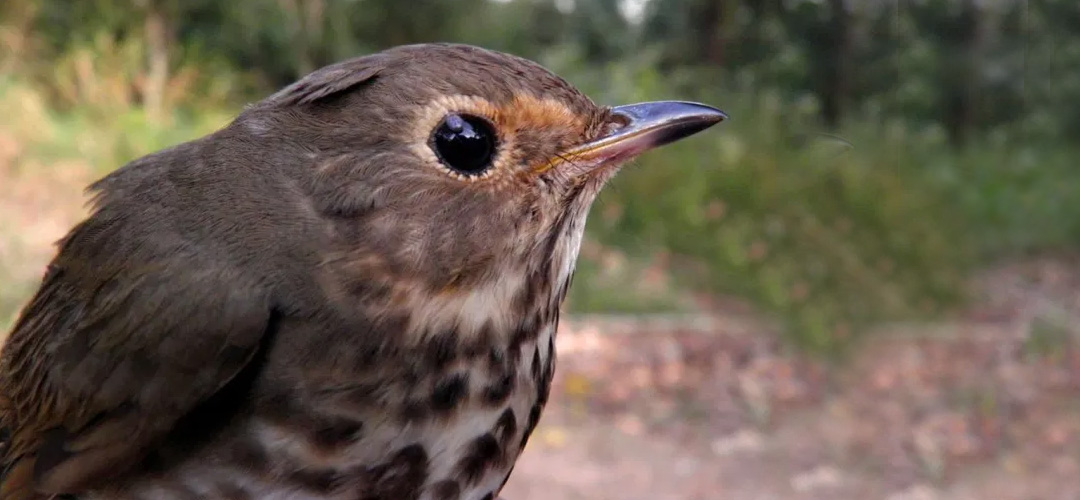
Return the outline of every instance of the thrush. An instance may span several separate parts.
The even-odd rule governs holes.
[[[0,496],[4,500],[67,498],[102,500],[265,499],[491,500],[504,485],[548,399],[555,359],[554,339],[562,302],[570,285],[589,207],[622,163],[644,151],[698,132],[725,118],[719,110],[700,104],[672,101],[613,107],[599,106],[557,75],[528,60],[471,46],[428,44],[399,47],[321,68],[243,111],[229,126],[202,138],[137,159],[91,185],[92,213],[63,237],[38,289],[17,320],[0,357]]]

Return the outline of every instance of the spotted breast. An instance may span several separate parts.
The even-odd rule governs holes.
[[[541,263],[540,267],[508,268],[489,283],[453,294],[419,298],[391,321],[373,323],[379,327],[429,333],[414,345],[382,345],[368,351],[378,362],[367,363],[345,351],[331,351],[315,357],[302,348],[280,349],[260,362],[279,366],[274,371],[303,370],[303,374],[258,382],[252,390],[259,396],[252,401],[230,401],[227,393],[212,405],[214,414],[229,406],[252,406],[236,413],[254,415],[228,423],[215,431],[213,441],[194,452],[183,447],[181,439],[153,453],[144,464],[146,473],[131,485],[82,497],[88,500],[177,500],[198,499],[263,500],[491,500],[499,494],[539,419],[547,401],[556,359],[554,343],[561,303],[571,282],[582,228],[585,214],[570,213],[547,244],[534,249],[547,257],[516,261]],[[296,322],[285,316],[276,319],[280,340],[311,337],[309,322]],[[206,429],[196,415],[180,427],[202,434]],[[309,358],[304,361],[278,352]],[[173,457],[186,457],[177,465]]]

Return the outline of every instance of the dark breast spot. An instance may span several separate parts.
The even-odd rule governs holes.
[[[404,402],[400,410],[400,416],[404,423],[410,423],[419,421],[425,419],[429,414],[429,405],[422,401],[410,400]]]
[[[291,471],[286,478],[286,483],[295,488],[303,490],[310,493],[325,495],[332,493],[341,483],[344,478],[340,474],[337,470],[326,468],[301,468]]]
[[[398,375],[401,382],[409,386],[415,386],[424,378],[428,375],[427,368],[419,365],[409,364],[406,368],[400,371]]]
[[[549,354],[540,376],[537,380],[537,385],[539,404],[542,406],[546,405],[550,392],[551,383],[553,378],[556,355],[553,343],[549,347]]]
[[[312,444],[324,451],[332,451],[353,443],[361,438],[363,427],[363,422],[349,419],[328,417],[323,419],[312,419],[314,427],[311,436]]]
[[[443,480],[432,485],[431,490],[433,500],[459,500],[460,496],[460,487],[456,481],[450,480]]]
[[[399,450],[386,462],[370,469],[368,473],[368,486],[360,496],[360,500],[415,500],[419,498],[424,484],[427,478],[429,465],[427,451],[419,444],[412,444]]]
[[[516,374],[513,369],[509,369],[499,377],[495,382],[484,389],[484,401],[489,404],[496,405],[505,401],[512,391],[514,387],[516,379]]]
[[[456,331],[450,330],[434,336],[427,345],[427,349],[425,353],[426,359],[429,365],[439,372],[456,359],[457,355],[458,335]]]
[[[483,356],[489,351],[489,347],[495,343],[496,333],[495,325],[489,320],[479,332],[474,340],[467,343],[463,346],[463,352],[467,357],[472,358]]]
[[[498,405],[505,401],[515,387],[517,376],[517,370],[519,362],[517,356],[510,357],[501,350],[493,349],[489,356],[488,371],[496,379],[483,390],[483,401],[490,405]]]
[[[527,424],[520,443],[519,448],[523,450],[531,434],[535,429],[540,417],[543,408],[540,404],[536,404],[532,408],[528,417]]]
[[[445,412],[451,410],[461,402],[468,394],[468,375],[464,373],[458,373],[439,381],[434,388],[431,395],[431,404],[433,409],[437,412]]]
[[[531,374],[535,384],[539,385],[540,379],[542,375],[542,366],[540,352],[538,345],[534,351],[531,366]]]
[[[275,395],[260,403],[259,410],[262,417],[269,423],[286,433],[303,437],[314,448],[317,453],[330,454],[338,451],[343,447],[353,443],[361,438],[364,424],[358,420],[322,414],[312,411],[308,408],[299,407],[296,398],[284,393]]]
[[[557,303],[553,303],[541,308],[538,315],[539,321],[541,325],[546,325],[550,323],[553,317],[553,312],[557,307]]]
[[[482,500],[493,500],[494,496],[495,495],[491,492],[488,492],[483,498],[482,496]]]
[[[489,351],[488,360],[488,367],[493,371],[501,370],[506,365],[506,353],[498,347],[494,347]]]
[[[530,321],[523,321],[517,328],[511,338],[511,349],[516,348],[519,352],[521,344],[536,339],[539,334],[539,329],[538,322],[534,320]]]
[[[531,273],[524,286],[520,289],[515,297],[514,306],[516,310],[514,311],[519,317],[523,317],[531,312],[538,302],[540,298],[541,286],[540,282],[546,281],[540,273]]]
[[[456,467],[456,472],[467,485],[472,485],[479,481],[489,470],[500,464],[503,454],[497,439],[490,432],[476,438],[469,446],[465,454]]]
[[[492,432],[505,452],[510,442],[516,434],[517,426],[516,417],[512,409],[508,408],[501,414]]]

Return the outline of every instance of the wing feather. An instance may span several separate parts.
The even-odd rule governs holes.
[[[76,228],[63,242],[40,287],[15,324],[0,358],[0,499],[43,499],[52,494],[76,493],[123,472],[137,462],[185,416],[231,381],[256,354],[270,321],[271,309],[267,296],[254,281],[235,268],[168,237],[132,242],[122,223],[97,214]],[[121,255],[117,249],[135,247],[137,251]]]

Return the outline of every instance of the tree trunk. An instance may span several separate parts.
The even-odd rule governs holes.
[[[724,63],[725,36],[724,29],[726,11],[735,0],[704,0],[703,4],[698,6],[697,19],[693,22],[697,36],[697,50],[702,60],[713,66],[720,66]]]
[[[959,44],[952,58],[948,58],[951,68],[946,68],[946,73],[952,72],[953,76],[947,84],[947,90],[944,94],[946,115],[945,121],[952,143],[957,146],[963,146],[968,140],[978,121],[978,104],[980,90],[979,73],[980,62],[983,56],[986,37],[983,16],[976,0],[962,0],[962,8],[956,25]]]
[[[834,129],[840,126],[845,113],[849,90],[849,71],[851,56],[851,13],[848,8],[845,0],[829,0],[830,12],[831,17],[829,33],[827,38],[829,42],[828,52],[824,62],[827,66],[824,72],[824,79],[822,87],[822,116],[826,125]]]

